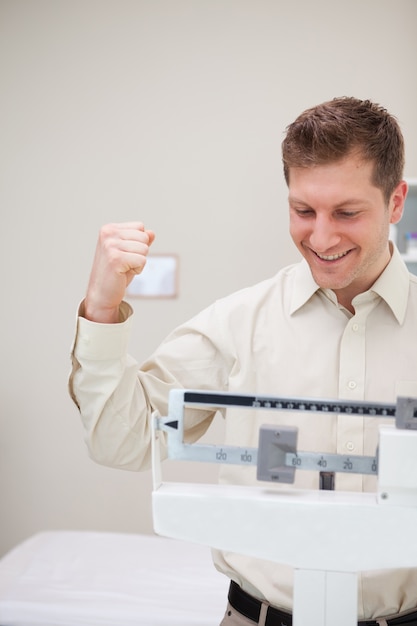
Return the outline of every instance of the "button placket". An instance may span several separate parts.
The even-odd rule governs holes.
[[[364,396],[365,380],[365,326],[363,316],[357,314],[349,320],[343,334],[340,349],[339,392],[340,397],[355,401],[362,400]],[[345,455],[363,453],[363,418],[359,416],[343,415],[338,415],[337,424],[337,453]],[[338,489],[353,490],[362,490],[362,475],[339,473],[336,482]]]

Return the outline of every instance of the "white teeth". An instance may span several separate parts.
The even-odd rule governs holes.
[[[348,252],[339,253],[341,254],[327,255],[322,255],[316,252],[316,254],[319,258],[323,260],[330,261],[338,259],[344,257],[347,253]]]

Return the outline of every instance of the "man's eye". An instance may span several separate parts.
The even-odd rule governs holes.
[[[357,216],[358,214],[358,212],[354,211],[344,211],[339,213],[339,216],[343,218],[352,218]]]
[[[296,209],[295,211],[298,216],[303,217],[308,217],[313,215],[315,213],[310,209]]]

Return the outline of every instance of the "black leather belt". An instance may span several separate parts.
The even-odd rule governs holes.
[[[228,598],[230,605],[239,613],[258,624],[262,603],[260,601],[244,591],[232,580],[229,589]],[[265,626],[292,626],[292,615],[289,613],[269,605],[265,622]],[[417,626],[417,610],[413,613],[387,620],[388,626],[401,626],[399,625]],[[371,620],[359,621],[359,626],[378,626],[378,622]]]
[[[228,598],[230,605],[239,613],[256,623],[258,623],[262,604],[260,601],[244,591],[233,581],[231,581],[229,589]],[[265,626],[292,626],[292,615],[286,612],[269,605],[265,622]]]

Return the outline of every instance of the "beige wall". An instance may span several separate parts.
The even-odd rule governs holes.
[[[0,495],[0,553],[38,530],[64,528],[151,532],[149,473],[135,474],[99,467],[87,458],[79,417],[67,394],[66,383],[76,307],[84,292],[98,230],[102,222],[141,219],[158,232],[154,250],[180,255],[180,295],[175,301],[134,302],[137,311],[131,351],[141,361],[170,329],[218,297],[270,275],[298,257],[287,235],[286,192],[281,173],[280,144],[285,126],[304,108],[337,95],[354,95],[379,101],[398,116],[407,140],[407,176],[417,176],[417,84],[415,77],[417,53],[415,0],[317,0],[2,0],[0,4],[1,200],[1,265],[2,287],[1,328]],[[190,467],[174,467],[170,475],[190,475]]]

